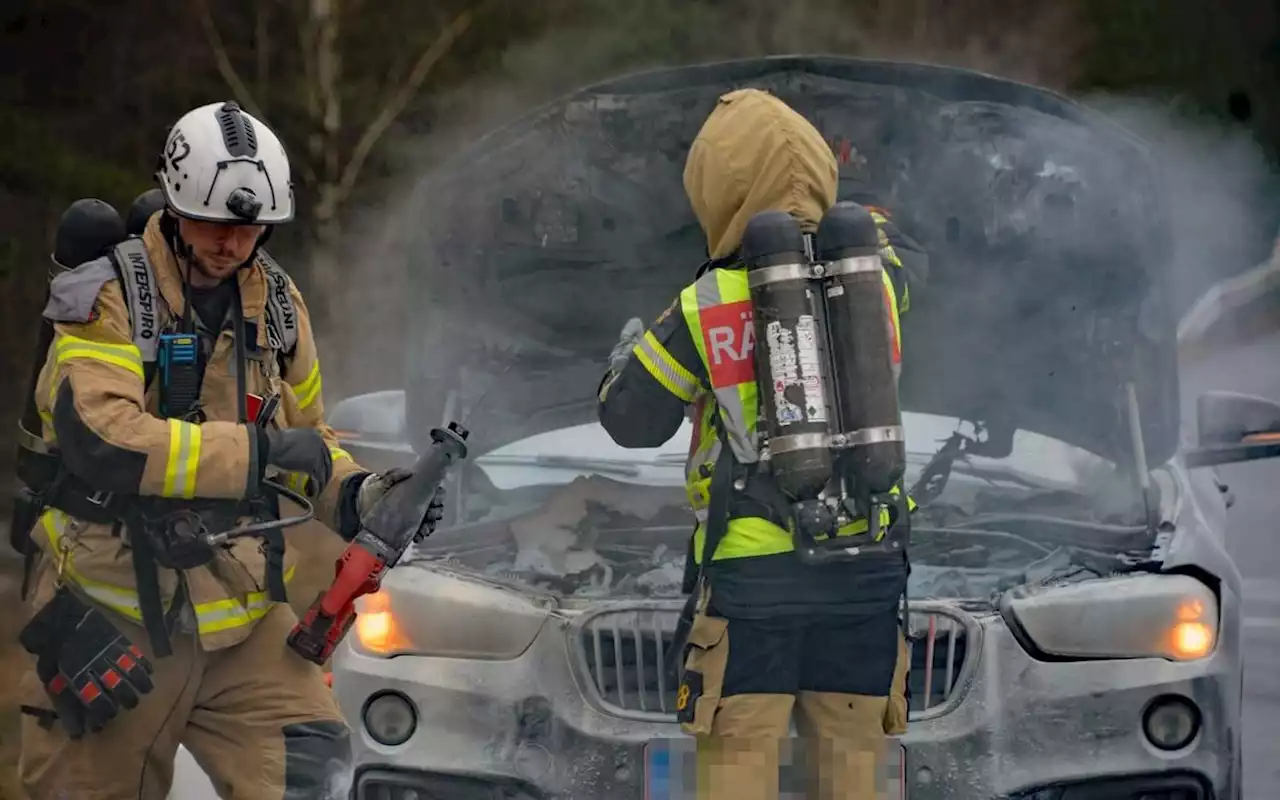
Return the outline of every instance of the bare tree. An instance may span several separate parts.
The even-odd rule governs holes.
[[[369,119],[347,122],[342,96],[345,62],[342,49],[342,20],[359,9],[362,0],[297,0],[293,5],[302,74],[297,77],[305,102],[306,128],[306,158],[294,166],[309,188],[316,247],[310,261],[311,311],[323,321],[332,317],[333,304],[339,294],[337,257],[342,208],[359,182],[364,166],[382,138],[419,92],[430,73],[471,25],[475,14],[470,9],[457,15],[426,44],[406,74],[392,81]],[[255,7],[255,42],[258,93],[252,92],[239,73],[220,34],[207,0],[196,0],[201,23],[219,73],[242,106],[252,114],[261,115],[270,60],[266,53],[271,40],[266,31],[270,4],[262,0]],[[354,138],[354,146],[343,147]]]

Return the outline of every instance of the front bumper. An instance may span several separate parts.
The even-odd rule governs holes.
[[[1238,631],[1222,630],[1217,653],[1199,662],[1175,663],[1159,660],[1044,663],[1030,658],[996,613],[972,615],[945,603],[912,602],[913,633],[923,630],[932,664],[926,709],[922,656],[913,657],[912,723],[905,738],[904,792],[913,800],[1131,800],[1231,800],[1238,797],[1240,682]],[[625,658],[614,639],[593,647],[609,608],[549,618],[531,648],[512,661],[477,661],[420,657],[372,658],[344,645],[334,664],[334,691],[356,734],[356,800],[406,800],[436,798],[568,798],[644,799],[644,744],[654,738],[682,737],[669,712],[651,697],[643,710],[635,694],[625,699],[627,676],[607,677]],[[1189,745],[1175,752],[1160,751],[1142,733],[1143,713],[1154,699],[1171,695],[1187,698],[1200,710],[1200,731]],[[364,705],[373,694],[388,691],[403,693],[417,710],[417,728],[405,743],[391,748],[373,740],[362,719]],[[954,620],[955,636],[927,643],[943,626],[936,621]],[[676,606],[643,609],[669,616],[673,626]],[[626,632],[616,621],[603,628]],[[633,625],[641,642],[645,626]],[[598,652],[605,670],[594,669]]]

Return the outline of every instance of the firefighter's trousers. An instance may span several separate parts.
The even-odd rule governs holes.
[[[887,735],[905,733],[907,653],[896,610],[871,616],[812,615],[779,617],[761,620],[728,619],[718,614],[711,598],[696,615],[689,638],[689,653],[677,700],[683,731],[698,737],[697,797],[712,800],[775,800],[799,782],[802,794],[784,794],[824,800],[869,800],[880,797],[886,786]],[[797,739],[789,739],[793,722]]]
[[[25,793],[32,800],[164,800],[169,794],[178,744],[184,744],[210,778],[221,797],[242,800],[321,800],[348,797],[351,753],[349,733],[319,667],[303,660],[287,647],[286,638],[297,618],[286,603],[274,606],[242,643],[219,651],[203,652],[192,634],[176,633],[172,638],[172,656],[154,660],[144,629],[112,619],[153,663],[155,688],[132,710],[122,710],[102,730],[72,742],[59,723],[45,730],[35,716],[22,715],[20,774]],[[51,708],[33,668],[22,678],[20,703],[42,709]]]

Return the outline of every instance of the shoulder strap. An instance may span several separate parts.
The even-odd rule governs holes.
[[[156,361],[161,323],[159,305],[162,301],[157,287],[155,271],[142,239],[138,237],[130,237],[118,244],[111,252],[110,257],[122,285],[130,322],[134,345],[138,347],[144,364],[149,369]]]
[[[296,346],[298,337],[298,315],[290,290],[290,279],[281,266],[264,250],[259,250],[258,257],[267,279],[267,331],[269,347],[284,354],[292,354]]]

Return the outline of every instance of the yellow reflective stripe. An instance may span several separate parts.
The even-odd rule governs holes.
[[[237,598],[227,598],[194,605],[199,634],[216,633],[249,624],[262,618],[274,604],[269,599],[268,593],[264,591],[247,594],[243,603]],[[64,567],[64,575],[81,589],[90,599],[131,620],[141,623],[142,617],[139,599],[134,589],[87,579],[73,567],[73,548]],[[61,539],[69,519],[64,513],[56,510],[48,510],[42,518],[42,523],[54,552],[60,552]],[[291,566],[283,575],[285,583],[291,582],[297,569]]]
[[[169,419],[169,448],[162,493],[166,497],[179,497],[189,499],[195,496],[197,474],[202,441],[202,432],[199,425],[180,421],[175,419]]]
[[[901,368],[902,349],[899,304],[895,287],[891,278],[886,270],[882,270],[882,284],[885,294],[889,301],[889,321],[891,329],[894,365],[896,371]]]
[[[686,403],[691,402],[697,387],[697,381],[693,374],[676,360],[657,339],[651,331],[646,331],[644,337],[633,349],[633,353],[654,379],[672,394]]]
[[[598,393],[598,402],[603,403],[606,401],[609,389],[617,379],[619,374],[610,370],[602,381]]]
[[[901,260],[896,251],[889,241],[888,236],[883,227],[889,221],[887,217],[881,213],[873,210],[871,214],[877,226],[879,249],[882,260],[900,270],[903,266]],[[903,297],[899,300],[903,311],[909,310],[910,299],[909,294],[910,285],[904,282]]]
[[[274,604],[270,599],[267,592],[254,592],[246,595],[243,605],[238,599],[228,598],[195,605],[194,609],[200,634],[211,634],[250,624],[264,617]],[[284,580],[287,584],[292,580],[295,570],[291,567],[284,573]]]
[[[316,398],[320,395],[322,381],[318,359],[313,364],[313,365],[306,379],[296,385],[292,385],[300,410],[305,409],[315,402]]]
[[[309,477],[306,473],[294,472],[284,473],[286,486],[296,492],[301,493],[305,493],[305,486]]]
[[[95,360],[125,369],[133,373],[141,380],[144,376],[143,366],[140,352],[135,345],[123,345],[95,342],[62,333],[55,344],[55,366],[60,365],[66,361],[77,358]]]
[[[64,565],[64,577],[79,586],[88,597],[115,612],[135,621],[141,622],[141,610],[136,592],[109,584],[88,579],[78,572],[74,564],[74,544],[67,549],[67,556]],[[62,540],[69,518],[65,513],[51,508],[43,514],[41,520],[46,536],[55,555],[62,552]]]
[[[794,544],[790,533],[765,519],[756,517],[742,517],[729,520],[727,531],[718,546],[712,560],[719,561],[736,558],[774,555],[794,551]],[[695,546],[696,563],[702,563],[705,549],[705,525],[700,524],[695,533]]]
[[[700,314],[700,306],[698,300],[698,281],[686,287],[680,294],[681,310],[701,361],[704,365],[710,363],[706,352]]]
[[[349,460],[354,461],[353,457],[345,450],[339,447],[330,447],[329,450],[332,460],[346,459]]]

